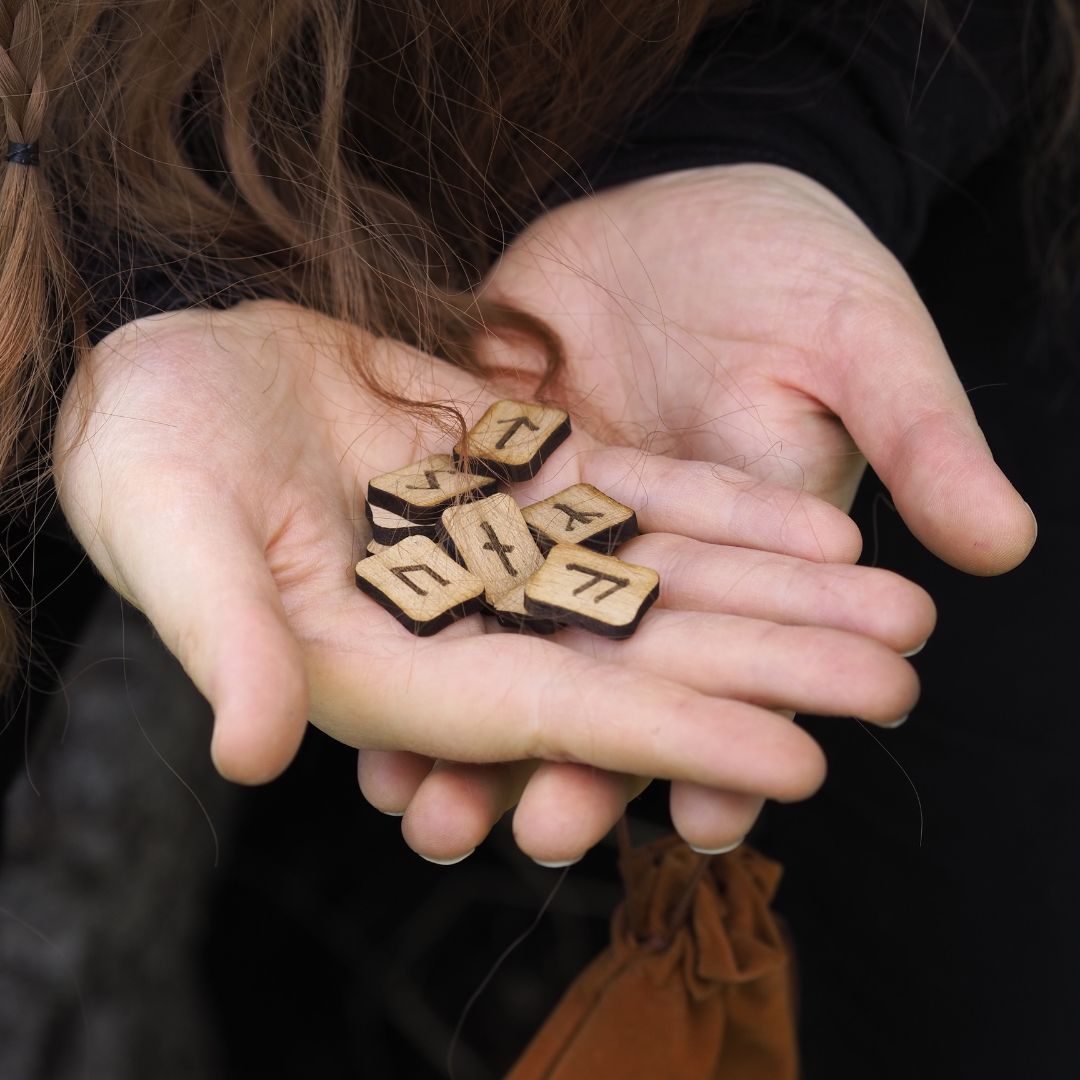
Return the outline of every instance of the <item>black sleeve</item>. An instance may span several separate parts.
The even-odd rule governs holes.
[[[767,0],[749,9],[736,22],[710,26],[700,35],[674,82],[631,122],[612,148],[585,167],[582,182],[589,191],[660,173],[707,165],[760,162],[786,166],[814,178],[842,198],[892,251],[906,259],[918,243],[931,202],[997,148],[1025,113],[1025,77],[1047,35],[1048,14],[1016,0],[946,0],[943,19],[926,18],[905,0],[851,0],[831,5],[795,0]]]
[[[223,309],[255,294],[255,290],[218,278],[201,262],[190,268],[183,260],[168,259],[122,236],[113,236],[77,245],[76,265],[91,299],[87,323],[89,342],[94,346],[112,331],[129,322],[142,317],[199,306],[206,306]]]

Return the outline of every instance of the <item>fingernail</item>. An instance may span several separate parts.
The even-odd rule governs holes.
[[[385,810],[380,809],[379,812],[387,816],[398,818],[403,817],[405,812],[404,811],[398,812],[391,811]]]
[[[903,658],[910,658],[920,653],[925,647],[929,639],[925,639],[920,645],[909,651],[899,654]]]
[[[554,869],[567,867],[575,864],[581,861],[583,854],[570,859],[558,861],[549,861],[533,858],[534,862],[541,867]]]
[[[905,714],[905,715],[889,723],[882,723],[877,726],[888,729],[894,729],[899,727],[905,723],[911,714]]]
[[[745,836],[733,843],[716,849],[706,849],[690,844],[691,850],[699,854],[712,856],[713,855],[723,854],[732,851],[741,845],[745,840]]]
[[[447,859],[439,859],[426,856],[421,854],[420,857],[430,863],[441,866],[449,866],[454,865],[463,861],[471,855],[476,850],[474,848],[459,856]]]
[[[1025,502],[1025,506],[1027,507],[1029,511],[1032,515],[1035,525],[1035,538],[1037,541],[1038,533],[1038,522],[1033,510],[1029,504]]]

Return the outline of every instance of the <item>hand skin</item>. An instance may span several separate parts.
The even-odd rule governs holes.
[[[428,639],[417,639],[354,587],[352,568],[367,537],[361,505],[368,478],[449,446],[454,437],[392,411],[360,387],[347,365],[363,349],[388,384],[417,400],[456,401],[470,424],[505,391],[432,358],[285,304],[259,301],[223,312],[191,311],[141,320],[118,330],[97,347],[64,396],[55,442],[55,479],[67,519],[108,581],[148,616],[215,710],[212,756],[224,775],[249,784],[272,779],[294,756],[307,720],[362,751],[377,778],[363,788],[379,807],[396,812],[403,790],[410,804],[403,827],[408,843],[429,858],[462,856],[516,802],[515,828],[524,851],[547,861],[574,857],[605,833],[641,782],[630,777],[666,776],[683,784],[685,832],[700,842],[721,806],[722,829],[751,818],[761,798],[804,798],[821,782],[824,764],[816,744],[777,712],[851,713],[884,724],[907,712],[918,694],[915,673],[897,654],[922,642],[933,626],[933,606],[922,591],[892,574],[845,565],[859,551],[858,533],[846,515],[814,497],[713,465],[602,445],[584,429],[576,432],[517,496],[527,502],[585,480],[638,509],[645,535],[626,547],[627,556],[661,571],[662,599],[628,642],[608,643],[571,630],[550,639],[497,632],[476,615]]]
[[[567,353],[566,393],[582,399],[575,409],[596,433],[620,433],[618,441],[730,466],[798,487],[848,509],[868,458],[914,534],[936,555],[967,573],[991,575],[1008,571],[1024,559],[1036,538],[1032,514],[995,464],[936,329],[902,266],[841,201],[815,182],[781,166],[737,165],[686,171],[647,179],[568,204],[540,219],[511,246],[490,278],[487,294],[542,316],[563,340]]]
[[[841,201],[815,182],[790,170],[764,164],[697,169],[650,178],[570,203],[542,217],[511,245],[487,282],[487,295],[541,316],[563,341],[567,362],[559,391],[579,422],[602,440],[740,468],[747,474],[802,489],[848,510],[868,458],[914,534],[936,555],[970,574],[999,574],[1022,562],[1036,538],[1034,517],[995,464],[933,322],[900,264]],[[731,796],[674,786],[671,812],[682,833],[712,848],[737,838],[752,819],[744,799],[736,808]],[[489,363],[539,374],[542,362],[515,344],[491,347]],[[394,767],[382,758],[360,769],[365,790],[379,788],[378,771]],[[394,805],[404,810],[408,785],[401,781]]]

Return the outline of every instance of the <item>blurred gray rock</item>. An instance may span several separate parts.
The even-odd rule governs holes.
[[[140,615],[110,593],[97,608],[63,676],[63,690],[50,703],[29,764],[8,795],[4,862],[0,868],[0,1078],[16,1080],[212,1080],[220,1073],[198,986],[196,953],[215,862],[214,826],[221,840],[227,832],[237,792],[214,772],[209,756],[210,708]]]

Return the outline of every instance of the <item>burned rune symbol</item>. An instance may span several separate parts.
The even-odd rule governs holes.
[[[590,576],[591,580],[575,589],[572,595],[576,596],[598,584],[602,581],[612,582],[612,587],[594,597],[593,601],[597,603],[622,588],[627,587],[630,583],[629,578],[621,578],[577,564],[567,564],[566,569],[582,573]]]
[[[567,515],[567,523],[565,527],[567,532],[574,531],[576,523],[580,523],[588,526],[592,520],[604,518],[604,512],[578,511],[562,503],[555,503],[553,508]]]
[[[486,521],[481,521],[481,526],[490,540],[483,544],[483,550],[495,551],[507,572],[512,576],[517,576],[517,571],[510,562],[507,556],[514,551],[514,546],[506,546],[500,540],[491,525]]]
[[[407,490],[441,490],[437,477],[440,472],[448,472],[452,470],[437,469],[435,470],[424,470],[423,474],[427,482],[426,485],[407,485]]]
[[[521,427],[525,427],[534,432],[539,430],[539,426],[533,423],[528,417],[523,415],[512,419],[502,420],[497,421],[500,424],[507,424],[511,425],[503,434],[497,443],[495,448],[501,450],[505,448],[508,443],[514,436]]]
[[[426,573],[442,587],[451,584],[429,567],[423,564],[417,564],[409,566],[390,568],[391,572],[400,580],[420,596],[427,596],[428,592],[407,577],[408,573],[421,571]]]

